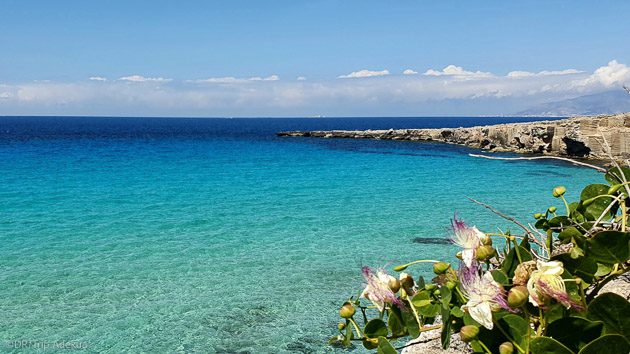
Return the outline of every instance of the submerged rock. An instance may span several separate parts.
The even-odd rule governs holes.
[[[560,120],[478,126],[467,128],[415,129],[348,131],[341,130],[301,132],[303,131],[281,132],[275,133],[282,137],[311,137],[421,141],[431,141],[456,144],[487,150],[493,152],[513,152],[607,159],[605,148],[602,144],[603,136],[610,146],[613,157],[620,159],[630,158],[630,112],[625,114],[578,117]]]

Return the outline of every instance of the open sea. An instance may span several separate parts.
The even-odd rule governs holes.
[[[379,267],[396,260],[404,263],[419,259],[444,259],[452,262],[458,247],[442,242],[453,213],[488,233],[517,227],[466,199],[472,197],[524,222],[534,223],[533,214],[553,205],[562,211],[565,206],[550,194],[554,186],[565,185],[569,200],[576,199],[585,185],[603,180],[595,171],[552,160],[522,161],[491,161],[467,156],[480,151],[448,144],[367,140],[348,140],[276,137],[273,132],[289,130],[418,128],[468,126],[532,120],[536,118],[377,118],[213,119],[55,117],[0,117],[0,352],[68,352],[52,346],[63,342],[83,347],[86,353],[195,352],[209,353],[363,352],[362,346],[346,349],[328,346],[328,338],[337,335],[338,307],[362,288],[361,266]],[[409,273],[431,277],[431,264],[409,267]]]

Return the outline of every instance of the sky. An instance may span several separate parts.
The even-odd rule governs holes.
[[[617,89],[630,84],[630,1],[419,1],[326,0],[210,1],[55,1],[3,0],[0,9],[0,115],[81,115],[240,117],[278,116],[427,116],[508,114],[544,103]]]

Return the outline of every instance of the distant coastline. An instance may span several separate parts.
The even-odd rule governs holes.
[[[277,132],[277,136],[284,137],[345,138],[411,141],[431,141],[455,144],[481,149],[491,152],[511,152],[599,159],[608,159],[602,136],[609,145],[614,159],[630,159],[630,112],[622,114],[577,117],[565,119],[468,127],[428,129],[402,129],[350,131],[346,130],[316,131],[299,131]]]

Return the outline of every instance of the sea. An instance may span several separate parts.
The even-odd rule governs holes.
[[[384,267],[392,274],[394,265],[422,259],[446,260],[457,265],[457,246],[447,243],[447,229],[454,215],[486,232],[520,231],[517,226],[467,199],[473,198],[525,223],[534,223],[533,214],[554,205],[562,212],[565,204],[552,196],[552,188],[565,185],[569,201],[577,199],[583,186],[604,180],[596,171],[555,160],[492,161],[469,156],[479,150],[444,143],[367,140],[276,137],[275,132],[293,130],[369,129],[456,127],[538,120],[532,117],[294,118],[221,119],[212,118],[38,117],[0,117],[0,352],[67,352],[68,348],[90,353],[274,353],[365,352],[360,343],[347,349],[327,344],[330,338],[338,335],[339,306],[362,289],[361,266]],[[415,276],[433,277],[430,263],[407,268]],[[492,154],[511,158],[515,154]]]

